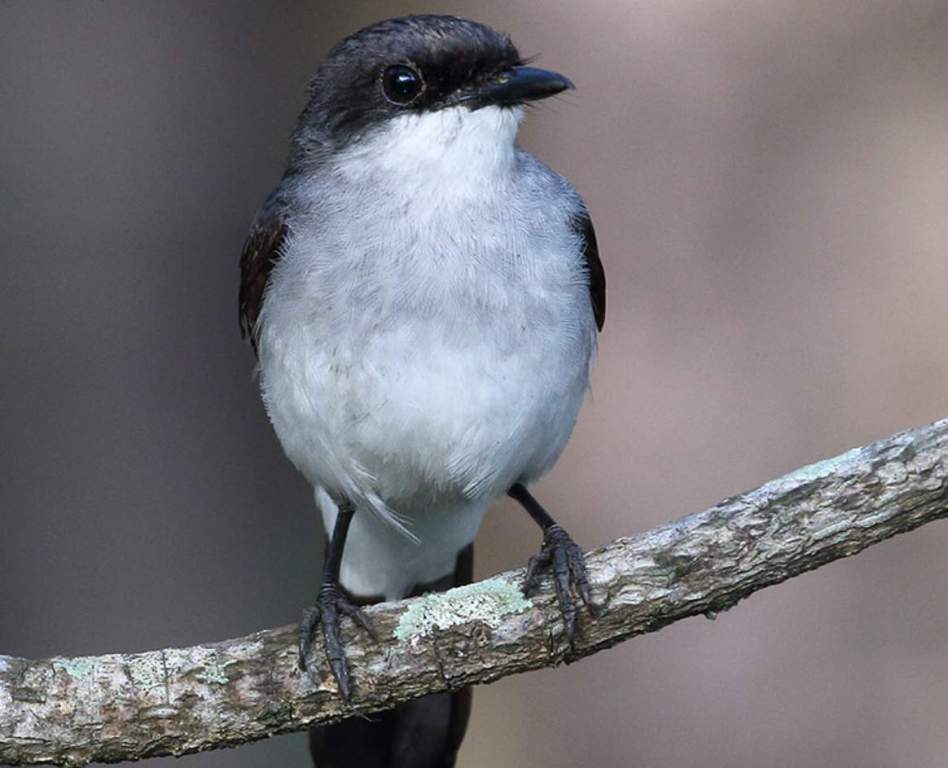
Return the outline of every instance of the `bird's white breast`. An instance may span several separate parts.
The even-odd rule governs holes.
[[[579,242],[569,223],[581,203],[565,182],[512,145],[518,116],[510,110],[490,108],[473,112],[453,109],[403,120],[339,158],[334,167],[314,183],[306,214],[294,219],[283,256],[273,273],[261,317],[260,358],[262,387],[267,410],[287,454],[316,487],[327,524],[334,517],[333,497],[345,496],[378,515],[356,515],[347,550],[374,559],[376,573],[348,572],[349,588],[394,596],[416,582],[437,578],[453,565],[453,555],[472,540],[486,506],[516,481],[533,479],[555,462],[571,431],[586,387],[595,331]],[[381,521],[401,520],[421,542],[416,545]]]

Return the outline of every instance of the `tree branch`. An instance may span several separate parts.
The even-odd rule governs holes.
[[[377,645],[347,624],[344,633],[355,682],[353,710],[341,705],[326,664],[318,665],[312,676],[296,667],[296,627],[284,627],[214,644],[144,653],[32,661],[0,655],[0,763],[15,765],[54,763],[74,766],[200,751],[235,745],[339,719],[357,712],[371,713],[421,695],[479,683],[569,660],[555,601],[548,590],[530,601],[520,594],[521,570],[448,592],[369,609],[383,642]],[[751,593],[948,515],[948,419],[877,442],[797,471],[704,511],[631,538],[620,539],[587,557],[595,600],[608,608],[598,621],[582,614],[576,657],[589,655],[631,637],[690,616],[724,611]]]

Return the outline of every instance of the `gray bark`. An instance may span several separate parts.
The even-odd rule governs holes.
[[[35,660],[0,656],[0,763],[19,765],[50,763],[74,766],[200,751],[235,745],[343,718],[356,712],[369,713],[424,694],[479,683],[589,655],[628,638],[690,616],[724,611],[751,593],[948,515],[948,420],[905,432],[800,470],[706,510],[636,536],[618,540],[587,556],[595,600],[607,609],[597,621],[582,613],[575,655],[571,657],[550,587],[529,601],[520,593],[521,570],[445,593],[370,608],[381,640],[377,645],[347,622],[343,631],[356,685],[351,710],[340,704],[328,666],[319,662],[310,674],[297,669],[295,626],[278,628],[219,643],[143,653]]]

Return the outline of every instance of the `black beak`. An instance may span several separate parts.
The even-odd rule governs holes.
[[[574,90],[575,86],[568,78],[555,72],[532,67],[520,66],[503,72],[475,88],[462,97],[461,101],[473,110],[492,105],[503,106],[513,106],[559,94],[565,90]]]

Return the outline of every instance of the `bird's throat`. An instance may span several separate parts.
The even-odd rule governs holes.
[[[355,142],[336,157],[336,169],[351,182],[421,190],[432,185],[439,187],[442,194],[464,195],[476,187],[498,183],[511,173],[515,160],[515,141],[522,114],[521,108],[489,107],[473,111],[462,106],[437,111],[398,116]]]

